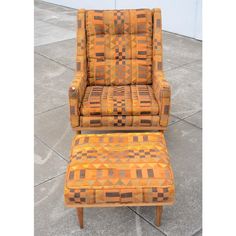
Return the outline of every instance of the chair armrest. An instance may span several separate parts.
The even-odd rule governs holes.
[[[171,91],[169,83],[166,81],[164,76],[163,69],[163,55],[162,50],[163,52],[162,41],[162,27],[161,10],[159,9],[154,9],[153,12],[153,50],[153,84],[153,89],[157,103],[158,101],[160,120],[160,125],[165,127],[168,125],[168,121],[170,109]]]
[[[76,48],[76,74],[74,80],[73,80],[69,89],[69,95],[70,115],[70,119],[72,128],[78,127],[79,126],[79,122],[80,108],[85,91],[87,84],[87,65],[86,44],[85,22],[85,10],[80,8],[77,12],[77,27]]]
[[[153,77],[153,89],[155,96],[156,99],[158,103],[159,107],[160,121],[160,125],[163,126],[167,126],[169,117],[171,100],[171,91],[170,84],[165,80],[164,73],[159,71],[159,72],[154,74]]]
[[[69,88],[69,97],[70,113],[70,117],[71,125],[73,128],[79,126],[79,122],[80,108],[85,91],[87,84],[87,80],[85,74],[77,74],[75,78],[72,82]]]

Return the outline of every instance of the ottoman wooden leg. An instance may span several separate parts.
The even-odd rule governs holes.
[[[80,130],[75,132],[77,132],[77,134],[81,134],[81,131]]]
[[[157,206],[156,209],[156,225],[159,226],[160,226],[161,222],[161,218],[163,209],[163,206]]]
[[[77,214],[79,223],[81,230],[83,227],[83,208],[77,208]]]

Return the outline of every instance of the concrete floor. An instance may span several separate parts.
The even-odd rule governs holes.
[[[201,149],[202,145],[202,126],[201,121],[202,111],[202,73],[202,43],[192,39],[163,31],[164,55],[164,66],[166,78],[172,86],[172,102],[171,119],[168,130],[165,134],[174,171],[176,187],[176,202],[174,206],[164,208],[162,224],[159,228],[154,225],[154,207],[134,207],[85,209],[85,229],[81,231],[78,227],[75,210],[64,207],[63,198],[64,173],[69,159],[69,149],[73,134],[69,122],[67,89],[73,77],[75,66],[75,44],[76,10],[50,4],[37,0],[35,4],[35,236],[53,235],[162,235],[185,236],[202,234],[202,179],[201,175],[202,163]]]

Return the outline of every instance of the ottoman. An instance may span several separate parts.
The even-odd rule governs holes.
[[[77,134],[73,139],[71,148],[70,161],[67,168],[64,191],[64,197],[66,206],[76,208],[80,227],[83,228],[83,207],[109,207],[132,206],[156,206],[156,225],[160,225],[163,206],[173,204],[174,200],[174,183],[173,174],[169,158],[163,133],[149,133],[123,133],[101,134]]]

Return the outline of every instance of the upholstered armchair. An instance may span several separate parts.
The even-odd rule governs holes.
[[[70,118],[73,129],[78,131],[83,130],[165,130],[168,124],[169,113],[170,109],[170,87],[163,74],[161,13],[160,9],[148,10],[150,9],[140,9],[136,10],[108,10],[102,11],[82,10],[78,10],[77,17],[77,41],[76,70],[75,77],[69,89]]]

